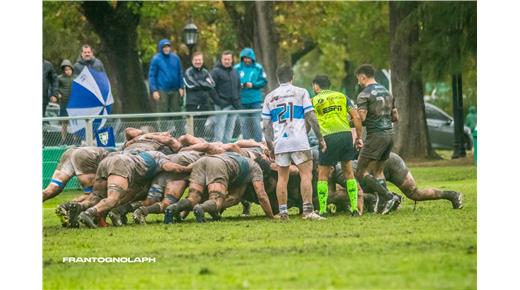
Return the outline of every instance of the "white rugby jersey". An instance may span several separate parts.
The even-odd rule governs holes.
[[[273,123],[274,135],[274,148],[275,154],[308,150],[310,149],[306,129],[304,115],[308,112],[314,110],[308,92],[302,88],[294,86],[289,83],[284,83],[270,93],[265,97],[262,112],[262,118],[267,119],[271,119]]]

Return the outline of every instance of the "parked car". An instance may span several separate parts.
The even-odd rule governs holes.
[[[436,149],[453,149],[454,139],[454,121],[452,117],[439,108],[429,103],[425,103],[427,123],[432,147]],[[465,150],[472,150],[473,145],[471,129],[465,125],[463,139]]]

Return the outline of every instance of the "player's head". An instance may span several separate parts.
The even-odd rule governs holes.
[[[372,65],[368,64],[364,64],[359,66],[356,70],[355,74],[358,81],[358,84],[362,87],[366,87],[367,84],[374,81],[375,73],[375,69]]]
[[[328,76],[324,75],[316,75],[312,82],[314,92],[318,94],[321,90],[328,89],[330,88],[331,84],[330,80],[329,80]]]
[[[283,64],[277,68],[276,72],[278,80],[280,84],[285,83],[291,82],[293,79],[293,72],[292,68],[289,65]]]
[[[260,167],[264,176],[264,180],[268,179],[269,177],[273,175],[274,171],[271,169],[271,165],[270,162],[269,162],[260,156],[257,156],[254,160]]]

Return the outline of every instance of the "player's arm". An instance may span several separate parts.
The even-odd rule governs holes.
[[[203,139],[202,138],[198,138],[189,134],[185,134],[185,135],[180,136],[178,140],[183,146],[190,146],[196,144],[203,143],[207,142]]]
[[[234,143],[232,143],[222,144],[221,148],[227,152],[233,152],[240,153],[240,151],[241,147]]]
[[[135,128],[130,127],[125,129],[125,137],[126,141],[130,141],[130,140],[134,139],[134,138],[144,134],[144,133],[142,130]]]
[[[274,155],[274,143],[273,145],[274,135],[273,124],[271,119],[264,118],[263,121],[263,133],[265,137],[267,148],[268,146],[269,151],[273,153]]]
[[[324,139],[321,133],[320,127],[314,111],[312,110],[307,112],[306,112],[304,116],[306,121],[310,126],[314,132],[320,144],[321,150],[323,152],[327,151],[327,147]]]
[[[275,218],[274,217],[269,199],[267,193],[266,193],[263,181],[253,181],[253,185],[255,192],[257,195],[259,203],[267,217],[271,218]]]
[[[165,161],[161,166],[161,167],[164,171],[178,173],[187,173],[191,172],[192,167],[188,166],[188,167],[180,165],[170,161]]]
[[[195,144],[185,147],[184,147],[179,151],[195,151],[202,152],[206,153],[209,149],[210,145],[209,143],[197,143],[199,144]]]
[[[246,140],[239,140],[234,143],[241,148],[262,147],[265,145],[252,139],[248,139]]]
[[[357,109],[352,106],[353,107],[348,107],[348,114],[349,114],[353,124],[354,124],[356,136],[355,143],[358,148],[361,148],[363,144],[362,145],[362,141],[363,131],[362,122]]]

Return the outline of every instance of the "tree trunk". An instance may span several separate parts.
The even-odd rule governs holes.
[[[255,2],[256,12],[255,30],[259,44],[257,48],[259,57],[257,57],[264,68],[268,81],[267,87],[269,91],[275,89],[278,85],[276,74],[277,64],[277,56],[278,46],[277,35],[275,31],[275,26],[273,18],[273,11],[272,2],[257,1]]]
[[[238,36],[238,50],[247,47],[253,47],[254,37],[254,20],[256,15],[255,10],[254,2],[243,2],[227,1],[223,1],[224,6],[234,25],[236,35]],[[243,13],[239,12],[243,10]]]
[[[462,86],[462,73],[457,73],[452,75],[453,108],[454,126],[454,151],[452,155],[452,159],[460,158],[466,156],[466,153],[464,143],[464,118],[463,109]]]
[[[86,1],[82,3],[83,13],[101,40],[102,49],[106,52],[107,72],[114,88],[115,112],[122,113],[129,113],[150,112],[148,93],[146,87],[140,62],[138,53],[137,40],[137,28],[140,18],[139,9],[142,5],[142,2],[127,2],[119,1],[114,4],[105,1],[95,2]]]
[[[426,120],[422,81],[420,75],[412,70],[414,57],[412,48],[418,41],[418,27],[416,23],[410,25],[404,24],[407,16],[418,6],[417,2],[391,2],[389,4],[390,9],[391,61],[391,73],[393,95],[399,112],[400,118],[395,127],[394,144],[394,151],[404,158],[434,158],[436,155],[431,146]]]

